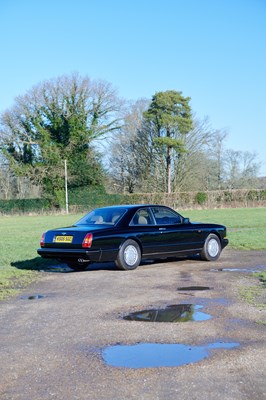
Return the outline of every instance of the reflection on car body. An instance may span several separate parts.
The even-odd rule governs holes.
[[[73,226],[51,230],[44,233],[42,237],[38,254],[45,258],[55,258],[67,263],[72,268],[76,270],[85,269],[90,262],[99,262],[114,261],[118,268],[124,270],[131,270],[137,268],[142,259],[157,259],[180,255],[185,256],[199,254],[203,260],[212,261],[218,259],[222,250],[228,243],[226,236],[226,227],[222,225],[206,223],[194,223],[168,207],[157,205],[144,205],[124,205],[99,208],[92,211],[79,220]]]

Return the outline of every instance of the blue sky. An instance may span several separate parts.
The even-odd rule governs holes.
[[[119,95],[127,99],[151,98],[156,91],[177,90],[190,97],[193,110],[200,118],[209,116],[213,129],[228,129],[226,147],[236,150],[256,152],[262,165],[261,174],[266,176],[266,112],[265,107],[266,85],[266,0],[86,0],[0,0],[0,51],[0,113],[11,106],[16,96],[25,94],[32,86],[44,80],[74,72],[78,72],[91,78],[107,80],[117,88]]]

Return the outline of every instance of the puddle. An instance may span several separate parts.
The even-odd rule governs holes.
[[[136,312],[130,313],[122,319],[133,321],[152,322],[168,322],[175,323],[179,322],[196,321],[204,321],[213,318],[208,314],[198,311],[203,307],[202,305],[184,304],[180,304],[178,305],[170,305],[163,309],[156,309],[144,310]]]
[[[40,272],[53,273],[65,273],[72,272],[72,270],[66,265],[54,265],[56,266],[51,266],[45,270],[41,270]]]
[[[186,287],[180,287],[176,290],[181,291],[199,291],[210,290],[210,287],[202,286],[190,286]]]
[[[47,296],[38,294],[37,295],[23,296],[22,295],[21,299],[26,300],[37,300],[45,298]]]
[[[220,271],[225,272],[245,272],[250,273],[255,272],[255,271],[248,269],[240,268],[242,269],[234,268],[225,268]]]
[[[216,269],[212,269],[209,271],[214,272],[235,272],[250,273],[254,273],[264,271],[266,271],[266,265],[257,265],[259,266],[248,268],[228,268]]]
[[[211,356],[212,350],[221,349],[232,349],[239,346],[239,343],[231,342],[216,342],[201,346],[193,346],[181,344],[169,344],[147,343],[141,343],[133,345],[116,345],[105,348],[102,352],[103,359],[106,364],[116,367],[133,368],[145,368],[168,367],[174,367],[197,362]]]

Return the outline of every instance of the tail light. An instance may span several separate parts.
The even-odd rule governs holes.
[[[83,241],[82,246],[84,248],[90,248],[92,244],[93,237],[92,233],[87,233]]]
[[[45,231],[42,235],[40,243],[41,248],[42,247],[44,247],[45,241]]]

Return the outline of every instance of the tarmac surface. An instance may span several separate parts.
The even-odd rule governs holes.
[[[64,266],[40,273],[40,280],[26,289],[16,297],[0,303],[0,400],[95,400],[122,400],[126,399],[151,400],[161,399],[198,400],[242,400],[246,399],[261,400],[266,398],[266,310],[244,302],[239,295],[240,288],[260,285],[259,281],[251,275],[252,270],[266,270],[266,251],[235,251],[226,248],[217,262],[204,262],[197,259],[177,259],[172,261],[146,262],[134,271],[117,271],[113,264],[95,264],[83,272],[73,272]],[[161,310],[172,305],[192,304],[212,317],[204,320],[190,320],[179,322],[152,322],[124,320],[124,316],[138,311],[156,309]],[[169,357],[165,351],[157,352],[159,345],[173,345],[171,357],[175,360],[176,345],[184,345],[192,354],[195,348],[208,348],[206,357],[197,361],[185,361],[177,366],[165,366],[163,359]],[[127,362],[135,357],[138,361],[142,359],[141,349],[149,344],[153,345],[153,361],[148,359],[148,367],[116,366],[104,356],[112,349],[132,350],[125,356]],[[231,343],[237,344],[231,348],[224,348]],[[142,354],[147,361],[148,354]],[[118,356],[114,353],[113,362]],[[264,296],[259,302],[266,301]],[[181,357],[177,352],[176,358]]]

